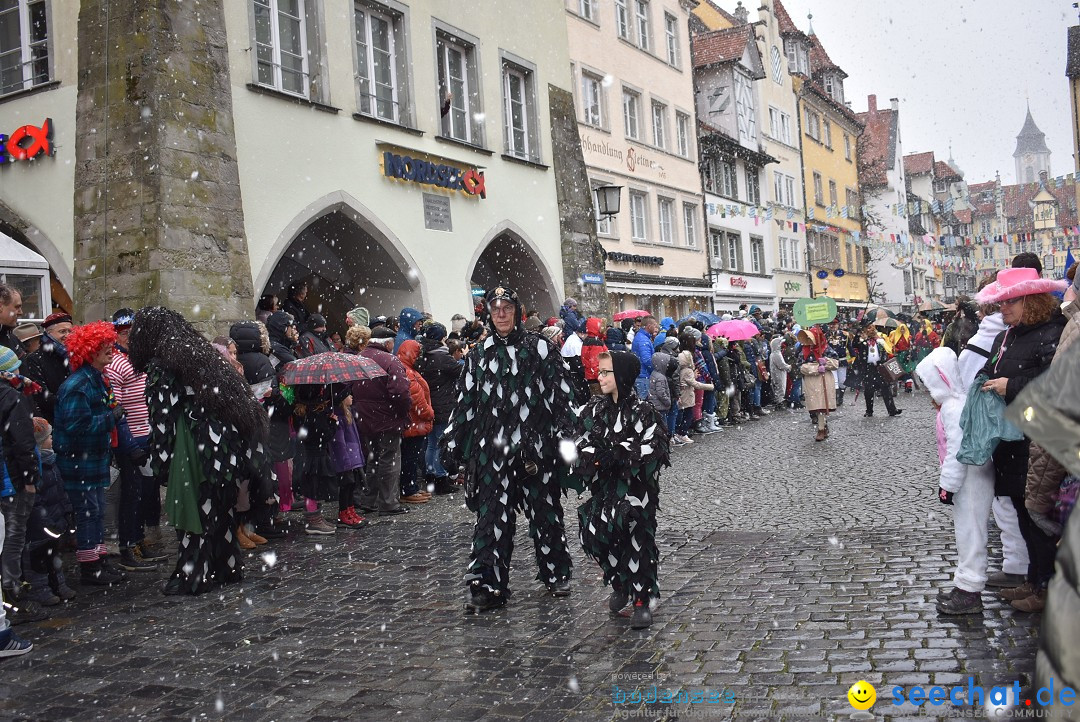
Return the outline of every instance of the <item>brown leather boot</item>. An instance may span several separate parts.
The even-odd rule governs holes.
[[[825,440],[827,436],[827,433],[825,429],[818,429],[817,433],[815,437],[815,442],[821,442]]]
[[[1020,611],[1029,613],[1042,612],[1045,607],[1046,589],[1044,588],[1033,592],[1031,595],[1025,598],[1011,601],[1010,605],[1014,608]]]
[[[262,545],[267,543],[267,539],[254,531],[254,529],[250,529],[245,525],[241,525],[247,538],[255,544],[258,545]]]
[[[1013,601],[1027,598],[1036,592],[1030,582],[1025,582],[1018,587],[1006,589],[1002,589],[999,593],[1002,598],[1008,601]]]
[[[237,526],[236,535],[240,549],[247,550],[255,549],[257,545],[250,539],[249,539],[244,530],[244,525],[242,524]]]

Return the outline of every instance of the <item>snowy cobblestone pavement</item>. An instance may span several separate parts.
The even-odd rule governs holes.
[[[404,517],[378,520],[367,529],[314,540],[300,536],[249,555],[246,582],[200,598],[165,598],[154,589],[165,574],[142,576],[117,590],[93,590],[54,612],[47,622],[19,627],[36,645],[32,655],[2,662],[0,714],[4,719],[451,720],[503,719],[608,720],[635,709],[653,719],[849,719],[848,686],[863,678],[878,688],[877,719],[918,718],[918,709],[891,706],[892,686],[934,685],[1027,683],[1032,672],[1038,617],[1020,615],[987,593],[983,617],[940,619],[934,610],[935,593],[949,578],[952,538],[949,514],[935,501],[936,471],[932,411],[924,394],[900,397],[903,417],[863,419],[861,402],[833,416],[830,441],[816,444],[806,415],[782,412],[675,451],[675,465],[662,476],[660,603],[651,629],[639,633],[608,613],[598,570],[572,545],[577,566],[573,597],[554,600],[533,580],[532,543],[519,531],[511,605],[492,614],[464,617],[462,576],[472,527],[460,499],[440,498]],[[613,694],[653,688],[714,691],[736,701],[709,705],[614,705]],[[568,534],[576,537],[575,499],[567,502]],[[932,719],[945,707],[923,710]]]

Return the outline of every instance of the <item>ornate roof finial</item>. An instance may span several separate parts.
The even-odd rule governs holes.
[[[812,20],[813,16],[812,13],[808,13],[807,17],[809,22],[809,28],[808,35],[814,35],[815,33],[812,24]]]
[[[748,23],[749,11],[743,5],[742,0],[739,0],[737,7],[733,14],[740,26]]]

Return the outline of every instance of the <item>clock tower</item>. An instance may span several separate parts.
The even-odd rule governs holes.
[[[1016,182],[1019,184],[1037,182],[1041,173],[1045,171],[1047,175],[1051,176],[1050,161],[1051,152],[1045,142],[1045,135],[1036,125],[1028,108],[1025,122],[1017,140],[1016,149],[1013,153],[1016,171]]]

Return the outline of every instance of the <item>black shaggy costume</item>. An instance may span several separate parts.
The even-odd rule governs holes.
[[[638,398],[634,390],[634,382],[640,370],[640,362],[633,353],[611,352],[612,363],[618,391],[618,402],[609,395],[593,396],[584,407],[578,419],[576,442],[579,454],[577,470],[592,494],[578,509],[581,546],[602,568],[605,582],[620,592],[626,592],[636,601],[647,602],[658,595],[658,552],[655,539],[659,496],[659,478],[661,467],[669,465],[670,442],[666,421],[651,404]]]
[[[199,594],[208,591],[213,584],[241,581],[242,566],[235,534],[234,504],[241,479],[273,479],[264,447],[269,420],[245,381],[179,313],[162,307],[146,307],[136,313],[130,336],[130,359],[134,369],[147,373],[146,396],[150,426],[150,453],[155,475],[173,482],[182,477],[197,485],[197,510],[188,507],[187,524],[179,544],[177,566],[165,591]]]
[[[450,471],[465,467],[467,507],[477,514],[471,556],[466,578],[468,584],[504,598],[509,588],[509,573],[518,510],[523,510],[529,521],[529,532],[534,541],[539,570],[536,578],[550,587],[570,579],[573,565],[566,546],[561,499],[565,484],[574,480],[571,469],[559,454],[560,431],[570,433],[575,393],[569,370],[560,353],[541,336],[524,331],[520,304],[512,291],[500,288],[489,291],[487,301],[510,300],[517,306],[517,325],[505,338],[494,332],[470,352],[456,387],[457,400],[441,443],[444,463]]]

